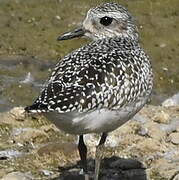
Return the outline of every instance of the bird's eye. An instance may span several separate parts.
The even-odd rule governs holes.
[[[113,20],[113,18],[106,16],[104,18],[103,16],[100,20],[100,23],[105,26],[107,26],[111,24]]]

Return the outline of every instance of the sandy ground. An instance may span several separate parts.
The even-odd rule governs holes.
[[[116,130],[110,133],[106,143],[105,158],[102,163],[101,174],[101,180],[111,180],[115,179],[132,180],[136,179],[141,180],[166,180],[177,180],[176,176],[179,171],[179,105],[171,106],[164,103],[163,106],[156,106],[148,105],[141,111],[130,121]],[[79,175],[80,169],[79,157],[77,149],[77,137],[65,134],[59,130],[52,124],[46,120],[43,116],[39,115],[32,117],[25,115],[22,107],[17,107],[8,112],[0,114],[0,145],[1,149],[0,154],[0,177],[4,177],[4,180],[9,180],[13,177],[21,180],[22,178],[39,179],[56,179],[60,180],[65,179],[83,179],[83,177]],[[95,146],[97,143],[99,136],[94,134],[85,136],[85,141],[88,147],[88,164],[91,177],[93,177],[94,169]]]

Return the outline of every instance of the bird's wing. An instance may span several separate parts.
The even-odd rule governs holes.
[[[55,111],[62,112],[77,111],[81,112],[90,110],[94,108],[112,107],[120,103],[124,103],[121,99],[125,100],[125,104],[129,100],[128,96],[130,92],[130,80],[129,76],[133,73],[131,69],[128,65],[130,64],[128,61],[132,60],[132,56],[133,52],[131,50],[127,51],[122,51],[114,49],[111,50],[101,47],[101,52],[97,43],[96,42],[96,47],[90,48],[85,49],[85,47],[79,49],[64,57],[56,66],[50,77],[48,83],[32,106],[28,107],[30,109],[25,109],[33,112],[38,111],[38,112]],[[99,48],[97,52],[95,48]]]

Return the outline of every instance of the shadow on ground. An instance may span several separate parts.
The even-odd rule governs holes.
[[[147,180],[147,176],[144,168],[141,162],[138,161],[133,159],[125,159],[114,156],[110,158],[105,158],[102,162],[101,167],[100,178],[98,179],[103,180],[120,180],[118,179],[127,180]],[[77,163],[77,164],[73,166],[63,167],[59,167],[60,172],[61,170],[61,175],[53,180],[84,180],[84,176],[83,175],[79,175],[80,167],[80,162]],[[92,159],[88,160],[88,168],[90,176],[90,180],[94,179],[93,178],[94,172],[94,161],[95,160]]]

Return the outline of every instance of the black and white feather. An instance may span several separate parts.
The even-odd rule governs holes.
[[[32,113],[42,112],[61,129],[72,134],[81,134],[95,132],[99,132],[97,133],[112,131],[127,121],[141,109],[146,103],[151,93],[153,82],[152,84],[153,79],[151,66],[149,58],[139,44],[137,28],[133,22],[133,19],[126,9],[115,3],[106,3],[91,10],[87,14],[87,16],[83,23],[83,27],[86,31],[84,35],[93,38],[92,42],[72,52],[59,61],[53,71],[49,79],[40,95],[35,101],[33,105],[25,108],[26,111]],[[114,23],[109,24],[109,27],[103,27],[99,20],[104,17],[109,17],[114,19]]]

